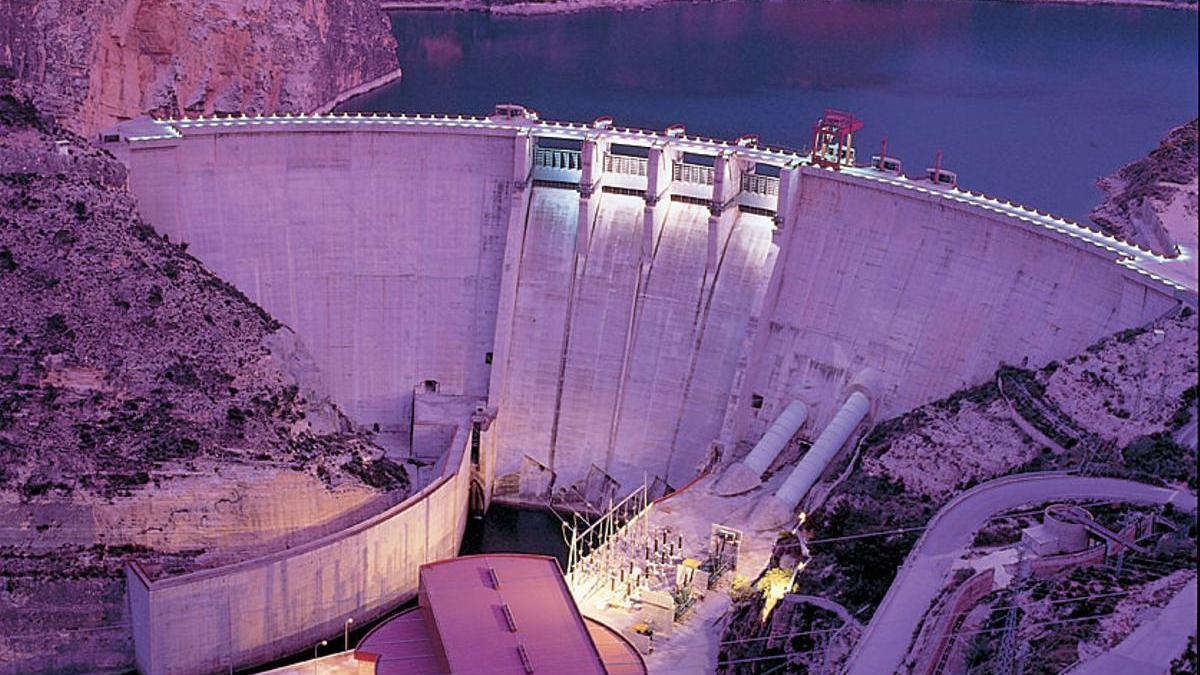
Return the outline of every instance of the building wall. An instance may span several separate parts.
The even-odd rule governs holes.
[[[219,672],[259,664],[304,650],[341,630],[347,617],[364,624],[416,594],[420,564],[456,556],[466,524],[468,491],[471,475],[468,452],[469,426],[460,426],[449,451],[443,458],[439,479],[403,503],[350,528],[292,549],[228,566],[150,582],[137,566],[128,567],[126,577],[138,670],[147,675]]]

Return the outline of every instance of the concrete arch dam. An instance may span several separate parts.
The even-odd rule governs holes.
[[[629,490],[649,474],[678,486],[693,476],[714,443],[754,442],[785,406],[798,399],[809,408],[806,434],[825,427],[854,375],[869,367],[880,373],[877,414],[888,417],[987,378],[1001,361],[1039,364],[1068,356],[1108,334],[1147,322],[1196,297],[1195,251],[1168,259],[1066,221],[985,196],[863,168],[823,169],[791,151],[613,127],[539,121],[532,116],[506,114],[486,118],[356,115],[134,121],[103,138],[125,164],[144,217],[300,334],[317,361],[336,400],[362,425],[377,425],[404,452],[412,445],[414,387],[431,380],[440,394],[493,406],[499,416],[482,438],[482,473],[489,481],[532,460],[554,471],[558,486],[583,478],[595,466]]]

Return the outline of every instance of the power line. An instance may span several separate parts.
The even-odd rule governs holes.
[[[1036,601],[1032,600],[1025,602],[996,606],[991,609],[996,610],[1025,607],[1046,603],[1051,604],[1061,604],[1108,597],[1116,597],[1136,593],[1137,589],[1110,593],[1088,594],[1047,601]],[[748,643],[768,640],[821,634],[840,631],[844,626],[840,626],[836,628],[808,630],[782,634],[728,640],[724,640],[717,643],[719,645]],[[966,609],[964,612],[952,613],[951,617],[956,614],[970,612]],[[899,619],[890,623],[900,623]]]
[[[819,538],[804,541],[806,545],[838,542],[878,536],[889,536],[928,529],[929,525],[923,525],[902,527],[834,537]],[[999,514],[987,518],[985,522],[1036,515],[1044,512],[1044,508],[1020,512]],[[1116,503],[1112,500],[1101,500],[1090,502],[1085,502],[1083,506],[1093,506]],[[800,548],[800,543],[776,544],[776,548]]]

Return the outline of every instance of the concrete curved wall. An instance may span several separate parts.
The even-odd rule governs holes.
[[[457,555],[466,523],[468,491],[472,478],[468,452],[469,426],[460,426],[440,466],[440,476],[420,492],[399,505],[340,532],[285,551],[219,568],[153,581],[135,564],[127,567],[126,582],[137,666],[141,673],[154,674],[229,672],[300,652],[341,630],[347,617],[361,624],[376,618],[417,592],[419,565]]]
[[[334,130],[284,133],[196,133],[166,147],[140,149],[134,153],[130,181],[145,219],[174,240],[188,242],[190,252],[300,335],[325,376],[331,396],[360,424],[376,424],[402,438],[410,423],[413,386],[428,378],[437,380],[442,392],[486,397],[489,372],[486,356],[492,340],[513,173],[513,138],[494,135],[405,134]]]
[[[783,228],[780,260],[774,271],[763,330],[756,336],[755,357],[745,389],[763,396],[771,406],[798,398],[810,405],[816,428],[822,428],[836,410],[840,394],[855,374],[869,367],[881,373],[878,418],[886,418],[988,379],[1001,362],[1038,365],[1073,355],[1106,335],[1156,319],[1178,303],[1167,288],[1148,284],[1142,275],[1112,263],[1095,245],[1002,215],[921,193],[826,170],[805,168],[801,170],[790,219]],[[749,425],[749,433],[769,422],[770,414],[762,414]]]
[[[823,428],[856,372],[872,367],[882,374],[878,415],[892,415],[985,379],[1002,362],[1039,364],[1077,352],[1102,336],[1152,320],[1183,299],[1195,303],[1195,261],[1165,259],[1074,224],[985,197],[853,167],[839,172],[815,168],[793,152],[639,131],[514,119],[334,116],[141,123],[113,148],[131,167],[130,182],[148,219],[298,332],[329,380],[334,397],[361,423],[377,423],[401,437],[409,422],[413,386],[435,378],[444,392],[486,397],[499,414],[483,448],[485,477],[518,470],[526,454],[555,472],[558,487],[585,477],[594,465],[630,490],[648,474],[679,485],[692,477],[714,441],[754,441],[790,400],[809,405],[809,429]],[[583,150],[534,150],[541,137],[581,140]],[[646,146],[649,159],[611,154],[611,144]],[[685,163],[684,152],[711,156],[713,167]],[[781,177],[756,174],[760,164],[775,165]]]

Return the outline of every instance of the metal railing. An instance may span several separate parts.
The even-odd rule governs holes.
[[[565,149],[536,147],[534,157],[534,165],[556,169],[575,170],[581,170],[581,151]]]
[[[776,177],[753,174],[742,174],[741,179],[741,189],[746,192],[769,196],[777,196],[779,189],[779,179]]]
[[[674,162],[672,176],[673,180],[681,182],[709,185],[714,185],[714,167],[678,162]]]
[[[626,581],[633,583],[633,574],[627,577],[623,567],[643,549],[650,550],[646,542],[650,534],[648,516],[652,503],[648,496],[647,486],[643,485],[591,522],[563,523],[563,535],[568,547],[568,562],[565,574],[568,585],[577,599],[581,600],[594,592],[622,592],[627,590]],[[618,578],[622,589],[617,588]]]
[[[640,157],[625,155],[605,154],[604,159],[604,168],[605,172],[631,175],[638,176],[647,176],[648,170],[648,159]]]

